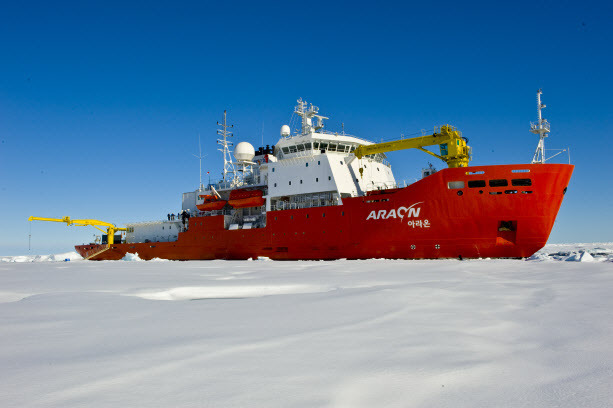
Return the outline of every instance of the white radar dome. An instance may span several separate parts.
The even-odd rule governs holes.
[[[235,158],[239,161],[250,161],[254,158],[255,154],[254,147],[250,143],[246,142],[241,142],[236,145],[234,150],[234,154]]]
[[[281,128],[281,136],[286,137],[288,137],[290,134],[291,133],[290,128],[288,125],[283,125]]]

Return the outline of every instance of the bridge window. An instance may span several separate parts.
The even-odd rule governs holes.
[[[302,144],[298,144],[297,146],[297,150],[300,151],[304,151],[305,149],[304,150],[304,145]]]
[[[283,153],[288,154],[289,152],[289,148],[287,147],[283,147],[282,149]]]
[[[531,179],[512,179],[512,185],[515,186],[531,186],[532,184]]]
[[[289,146],[290,152],[291,153],[296,153],[297,151],[297,149],[295,145],[291,145],[293,146]]]
[[[308,164],[307,162],[305,167],[308,167],[309,166],[309,162]]]
[[[328,146],[328,144],[326,143],[321,143],[320,146],[320,150],[323,151],[327,150]]]
[[[465,187],[464,181],[452,181],[448,182],[448,189],[460,189]]]
[[[331,151],[337,151],[337,144],[330,144],[328,150]]]
[[[504,187],[508,186],[508,181],[505,179],[492,179],[494,180],[489,180],[489,186],[492,187]]]
[[[468,183],[468,187],[470,188],[474,188],[485,187],[486,185],[486,184],[485,180],[469,180]]]
[[[309,142],[304,144],[306,150],[310,150],[311,148],[311,143]]]
[[[313,149],[316,150],[319,148],[319,142],[313,142]]]

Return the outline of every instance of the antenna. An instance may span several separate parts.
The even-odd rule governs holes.
[[[537,106],[538,122],[531,122],[531,132],[539,135],[540,139],[536,150],[531,163],[533,164],[538,163],[544,164],[546,160],[545,157],[545,145],[544,140],[550,132],[550,125],[548,121],[542,117],[541,109],[545,109],[546,105],[541,103],[541,99],[542,89],[537,90]]]
[[[207,156],[205,155],[203,156],[201,151],[201,147],[200,134],[198,135],[199,139],[199,155],[192,155],[199,159],[199,165],[200,169],[199,170],[200,179],[199,190],[203,190],[202,177],[202,159]]]
[[[229,147],[233,146],[233,143],[228,141],[226,138],[233,137],[233,133],[227,130],[233,128],[233,125],[227,125],[227,112],[228,111],[224,110],[223,119],[222,123],[217,122],[217,125],[223,129],[217,129],[217,135],[223,136],[223,139],[218,139],[217,143],[222,146],[222,149],[218,149],[223,153],[224,158],[223,181],[226,182],[227,176],[228,174],[232,174],[234,176],[235,171]]]
[[[309,108],[308,103],[301,98],[297,100],[298,105],[295,108],[294,113],[295,113],[302,118],[302,125],[301,134],[304,135],[311,133],[313,131],[317,131],[323,129],[324,126],[323,121],[330,118],[324,116],[318,115],[319,108],[311,103]],[[316,118],[317,123],[314,127],[313,123],[312,118]]]

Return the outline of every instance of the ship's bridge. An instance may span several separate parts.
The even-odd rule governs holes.
[[[348,155],[354,151],[358,145],[369,145],[373,144],[372,142],[350,135],[327,132],[312,132],[308,134],[290,136],[281,138],[275,146],[274,154],[279,160],[286,159],[323,154],[337,154]],[[368,158],[370,158],[389,167],[385,154],[378,154]]]

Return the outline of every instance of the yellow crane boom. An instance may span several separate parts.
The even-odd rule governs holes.
[[[364,156],[393,151],[415,148],[425,152],[446,162],[450,168],[461,167],[467,167],[470,160],[470,148],[461,134],[457,129],[449,125],[443,125],[438,132],[436,127],[434,133],[430,135],[368,145],[360,145],[353,151],[356,158],[360,159]],[[440,149],[440,155],[433,153],[423,147],[439,145]]]
[[[74,220],[67,216],[62,218],[52,218],[36,217],[32,216],[28,218],[28,221],[40,221],[61,222],[65,222],[68,226],[72,225],[81,226],[92,226],[102,232],[107,234],[108,244],[114,244],[114,236],[115,232],[120,231],[127,231],[127,228],[121,228],[117,227],[113,224],[106,222],[98,220],[90,219],[78,219]],[[106,231],[99,227],[107,227]]]

